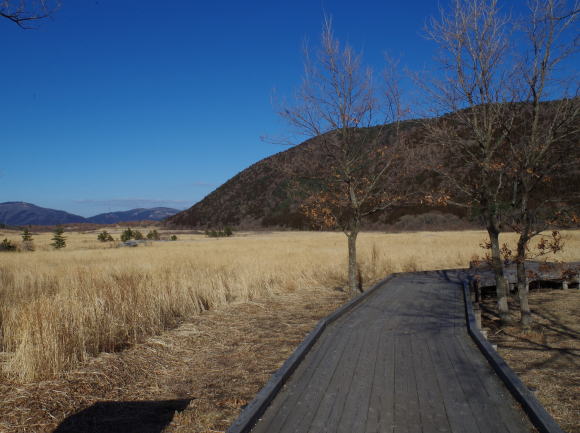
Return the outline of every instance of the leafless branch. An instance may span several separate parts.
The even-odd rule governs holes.
[[[295,95],[295,105],[280,105],[279,113],[299,135],[313,137],[306,149],[304,167],[308,167],[314,181],[308,184],[307,199],[303,205],[303,210],[314,223],[321,227],[338,227],[345,232],[349,240],[349,284],[352,290],[356,290],[356,240],[363,217],[387,208],[402,200],[405,188],[401,186],[402,176],[397,176],[405,167],[399,123],[405,112],[401,105],[401,98],[396,75],[396,62],[389,62],[384,75],[385,86],[382,92],[378,91],[372,69],[363,66],[361,55],[348,45],[343,45],[334,37],[331,19],[325,18],[319,49],[314,54],[306,48],[304,75],[301,86]]]
[[[32,28],[29,24],[32,22],[41,20],[49,17],[57,10],[60,5],[60,1],[46,0],[2,0],[0,3],[0,16],[13,22],[23,29],[28,29]]]

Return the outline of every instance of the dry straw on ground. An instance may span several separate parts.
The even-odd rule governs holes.
[[[4,374],[24,380],[37,380],[55,376],[102,352],[114,351],[170,328],[200,312],[233,302],[241,302],[301,288],[343,286],[345,281],[345,237],[338,233],[291,233],[287,232],[241,236],[219,240],[190,235],[173,242],[156,242],[136,248],[105,248],[96,241],[96,234],[68,235],[71,246],[59,251],[40,251],[2,254],[0,265],[0,324]],[[360,265],[363,281],[371,281],[393,272],[465,267],[472,256],[482,252],[478,245],[486,238],[481,231],[461,232],[430,232],[390,234],[366,233],[361,235],[359,245]],[[577,259],[580,232],[568,232],[567,258]],[[35,241],[43,249],[42,238]]]
[[[517,326],[511,326],[499,329],[499,320],[493,312],[493,299],[486,302],[487,312],[484,316],[484,324],[489,330],[490,341],[498,345],[498,352],[529,388],[533,390],[542,404],[567,433],[580,433],[580,321],[580,291],[575,290],[540,290],[531,292],[529,300],[534,322],[532,329],[524,331]],[[512,317],[516,322],[519,317],[517,300],[513,300],[512,309]]]

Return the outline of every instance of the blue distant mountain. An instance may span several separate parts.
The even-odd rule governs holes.
[[[9,226],[46,225],[56,225],[76,223],[114,224],[118,223],[149,220],[160,221],[179,212],[179,210],[170,208],[160,207],[148,209],[142,208],[124,211],[105,213],[88,218],[73,214],[64,211],[45,208],[24,202],[5,202],[0,204],[0,223]]]
[[[158,207],[149,209],[143,208],[139,208],[126,211],[113,212],[100,214],[89,218],[87,218],[87,222],[102,224],[112,224],[124,222],[150,220],[159,221],[176,214],[181,211],[176,209],[163,207]]]
[[[85,218],[81,216],[68,213],[63,211],[40,207],[33,204],[22,202],[5,202],[0,204],[0,223],[11,226],[42,225],[55,225],[86,222]]]

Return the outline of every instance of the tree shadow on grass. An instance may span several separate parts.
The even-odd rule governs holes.
[[[113,401],[99,402],[65,419],[52,433],[160,433],[171,421],[176,411],[183,411],[192,399],[181,399],[179,400],[151,401],[125,401],[117,402]]]

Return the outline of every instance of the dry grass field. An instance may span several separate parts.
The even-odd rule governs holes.
[[[52,432],[60,423],[59,432],[77,432],[96,422],[106,431],[141,432],[146,427],[139,422],[150,422],[169,432],[195,432],[224,431],[243,405],[249,401],[315,324],[347,298],[344,293],[332,289],[345,286],[346,240],[341,233],[288,232],[237,233],[233,238],[211,239],[199,234],[180,232],[178,242],[152,242],[132,249],[96,241],[97,232],[67,233],[67,248],[56,252],[49,247],[51,234],[34,234],[36,252],[0,253],[0,417],[0,432]],[[359,244],[360,265],[365,287],[392,272],[465,267],[473,256],[483,253],[479,245],[485,238],[484,232],[362,233]],[[566,251],[555,259],[580,261],[580,231],[566,232]],[[20,233],[4,231],[0,235],[18,243]]]
[[[209,239],[202,235],[180,234],[177,241],[151,243],[134,248],[115,248],[115,244],[96,241],[96,232],[84,233],[68,233],[68,247],[57,252],[49,248],[51,234],[34,235],[36,252],[1,253],[0,259],[0,349],[3,375],[25,381],[44,379],[57,375],[100,353],[119,350],[172,327],[204,310],[210,310],[222,305],[314,287],[342,287],[345,282],[345,237],[339,233],[287,232],[267,233],[241,233],[231,238]],[[472,256],[483,253],[479,245],[485,239],[483,231],[427,232],[390,234],[362,233],[359,243],[360,266],[363,280],[367,284],[392,272],[466,267]],[[566,232],[567,248],[558,258],[564,260],[580,260],[580,231]],[[18,233],[0,233],[0,238],[18,239]]]
[[[197,315],[176,328],[148,338],[121,352],[102,354],[89,360],[78,367],[53,379],[27,383],[0,381],[0,433],[92,433],[97,432],[120,433],[224,433],[238,414],[242,406],[249,402],[321,318],[329,314],[348,298],[346,294],[330,289],[315,288],[295,291],[256,300],[226,305]]]

